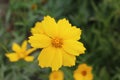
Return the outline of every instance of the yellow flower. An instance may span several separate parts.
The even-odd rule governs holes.
[[[27,41],[25,41],[23,42],[21,47],[16,43],[13,44],[12,49],[14,52],[10,53],[8,53],[7,52],[6,57],[8,57],[11,62],[15,62],[21,59],[25,59],[23,60],[30,62],[28,61],[33,61],[34,57],[32,56],[28,56],[29,54],[35,50],[35,48],[32,48],[28,50],[26,50],[27,48]]]
[[[93,80],[92,69],[92,67],[86,65],[86,64],[82,64],[78,66],[78,67],[74,72],[74,79],[77,80]]]
[[[54,70],[58,70],[62,65],[65,66],[71,66],[75,65],[75,63],[76,57],[74,56],[79,56],[79,55],[84,53],[85,52],[85,48],[82,43],[78,41],[80,39],[81,31],[80,29],[74,26],[71,26],[71,25],[68,20],[64,19],[62,19],[57,22],[56,22],[53,17],[52,19],[50,16],[46,16],[42,22],[38,22],[36,23],[34,29],[33,27],[31,31],[32,33],[34,35],[29,37],[29,41],[32,47],[39,48],[43,48],[38,58],[39,62],[39,64],[42,68],[47,67],[51,67],[53,71]]]
[[[50,80],[64,80],[64,75],[62,71],[58,70],[59,71],[54,71],[50,74],[49,79]]]

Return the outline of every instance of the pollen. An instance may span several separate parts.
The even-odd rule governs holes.
[[[51,42],[53,47],[57,48],[61,48],[63,44],[63,40],[60,38],[56,38],[58,37],[54,38],[53,38]]]

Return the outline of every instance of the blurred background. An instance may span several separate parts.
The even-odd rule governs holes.
[[[93,69],[94,80],[120,80],[120,28],[120,0],[0,0],[0,80],[48,80],[48,76],[50,72],[50,68],[41,69],[38,65],[37,59],[32,63],[28,63],[23,61],[19,61],[15,63],[11,63],[5,56],[5,53],[9,51],[10,52],[12,51],[11,48],[13,42],[16,42],[20,44],[24,39],[28,39],[28,35],[29,37],[31,35],[30,30],[34,26],[36,21],[41,21],[45,15],[49,15],[53,17],[57,20],[59,19],[66,18],[70,21],[71,24],[76,26],[82,29],[82,37],[80,41],[83,42],[87,50],[85,55],[80,55],[82,56],[77,57],[76,66],[70,68],[66,67],[61,68],[65,74],[65,80],[73,80],[72,76],[74,71],[78,64],[82,63],[86,63],[94,68]],[[40,51],[41,50],[37,50],[33,55],[37,58],[38,55]]]

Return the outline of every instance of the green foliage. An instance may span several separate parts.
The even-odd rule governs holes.
[[[65,74],[65,80],[73,80],[73,72],[76,68],[78,64],[82,63],[86,63],[92,66],[93,66],[93,68],[94,80],[120,80],[120,28],[119,30],[120,22],[120,0],[63,0],[14,0],[10,0],[9,8],[6,13],[5,20],[0,19],[0,80],[48,80],[48,76],[50,72],[49,68],[45,69],[41,69],[38,65],[37,59],[36,61],[35,59],[34,63],[29,63],[22,61],[20,61],[16,63],[10,63],[6,57],[5,58],[5,53],[11,51],[11,47],[13,42],[21,43],[25,38],[26,40],[29,35],[30,37],[30,28],[33,27],[36,21],[41,21],[44,15],[49,15],[56,18],[57,19],[65,18],[69,19],[72,24],[82,29],[82,36],[81,40],[85,45],[87,49],[86,54],[77,57],[76,66],[75,66],[71,68],[62,68]],[[37,57],[40,51],[39,50],[33,54],[36,58]],[[33,7],[35,5],[38,7]]]

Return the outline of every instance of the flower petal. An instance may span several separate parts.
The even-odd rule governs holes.
[[[59,34],[59,37],[62,38],[67,39],[65,38],[71,34],[69,34],[70,32],[71,24],[67,21],[69,20],[63,19],[62,19],[58,21],[57,26],[58,24],[58,28],[59,32],[58,30]]]
[[[63,27],[68,28],[66,27],[71,27],[71,25],[68,20],[67,21],[64,17],[64,19],[60,19],[57,23],[59,27]]]
[[[47,16],[43,18],[45,19],[42,21],[42,26],[46,34],[50,37],[56,37],[57,35],[57,25],[55,19],[50,17],[51,16]]]
[[[63,60],[63,65],[66,66],[71,66],[75,65],[75,63],[76,57],[73,55],[69,54],[64,51],[62,52]]]
[[[19,58],[17,54],[15,53],[8,53],[7,52],[6,57],[8,57],[11,62],[15,62],[19,60]]]
[[[92,73],[90,73],[86,75],[85,80],[93,80],[93,76]]]
[[[25,40],[22,44],[22,48],[24,52],[27,48],[27,41]]]
[[[42,68],[45,67],[50,67],[55,54],[56,54],[56,52],[55,48],[51,47],[46,47],[48,48],[45,48],[41,51],[39,56],[38,57],[39,64]]]
[[[71,38],[75,40],[79,40],[82,32],[80,28],[78,28],[75,26],[74,25],[71,29],[70,33],[71,31],[71,33],[69,37],[70,40]]]
[[[12,50],[16,52],[19,52],[17,51],[21,50],[21,48],[17,43],[13,43]]]
[[[56,71],[59,70],[59,69],[62,65],[62,53],[61,49],[57,48],[56,47],[56,51],[51,65],[52,69],[52,71]]]
[[[39,64],[42,68],[45,67],[51,67],[53,71],[54,70],[58,70],[62,65],[62,55],[59,49],[52,47],[47,47],[49,48],[44,48],[41,52],[38,58],[39,62]]]
[[[62,19],[58,21],[57,26],[58,24],[59,35],[61,38],[66,39],[71,39],[71,38],[75,40],[79,40],[80,39],[81,31],[80,29],[75,27],[76,26],[71,26],[71,25],[68,20],[64,19]]]
[[[28,56],[24,58],[25,61],[30,62],[34,60],[34,56]]]
[[[32,48],[27,50],[27,54],[25,55],[28,55],[34,51],[36,50],[36,48]]]
[[[37,48],[43,48],[49,46],[51,43],[51,39],[45,35],[43,34],[36,34],[30,37],[29,38],[29,43],[30,43],[32,47]]]
[[[35,25],[35,27],[31,29],[32,34],[43,34],[44,32],[42,25],[42,23],[41,22],[37,22]]]
[[[87,80],[83,78],[85,77],[83,76],[79,73],[74,73],[73,77],[74,77],[75,80]],[[88,78],[88,80],[89,80],[89,79]]]
[[[79,56],[79,54],[83,54],[85,51],[86,50],[82,43],[74,40],[64,40],[64,42],[63,49],[70,54],[73,55]]]

